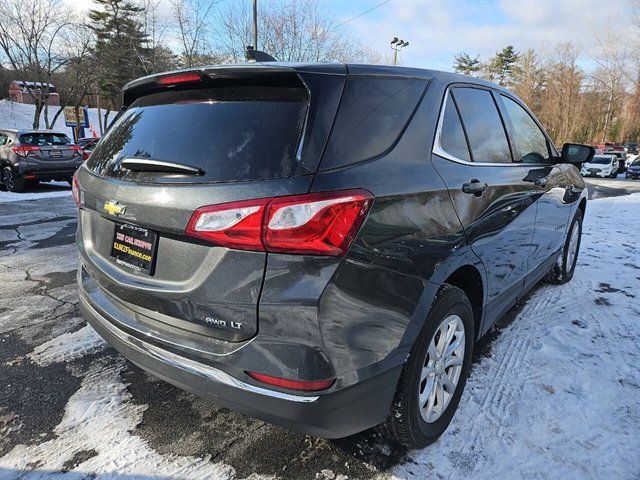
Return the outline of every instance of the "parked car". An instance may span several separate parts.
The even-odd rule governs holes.
[[[88,159],[95,148],[99,140],[99,138],[92,138],[90,139],[85,139],[89,141],[82,142],[84,143],[80,146],[82,146],[83,152],[83,160],[87,160]]]
[[[606,151],[624,151],[623,147],[618,144],[610,142],[606,142],[602,144],[595,145],[596,153],[597,154],[601,154],[605,152]]]
[[[592,159],[594,148],[567,143],[560,154],[530,110],[508,90],[480,79],[429,70],[369,65],[265,63],[214,67],[146,77],[124,86],[124,111],[74,177],[74,197],[79,208],[77,241],[80,257],[78,277],[81,310],[95,330],[132,362],[165,380],[242,413],[319,437],[343,437],[383,423],[389,436],[410,447],[424,447],[445,431],[458,405],[470,370],[474,343],[537,282],[565,283],[574,276],[587,197],[586,185],[574,165]]]
[[[67,181],[71,184],[73,174],[82,162],[82,148],[72,143],[65,133],[53,131],[17,130],[1,129],[0,134],[0,158],[1,182],[7,190],[14,192],[23,192],[27,182],[50,181],[54,180]]]
[[[627,156],[624,152],[620,151],[615,151],[605,150],[604,155],[613,155],[618,162],[618,166],[616,174],[625,172],[627,167]]]
[[[611,154],[595,155],[589,162],[585,162],[582,166],[580,172],[582,176],[593,176],[605,178],[606,177],[615,178],[618,170],[618,159],[613,155]]]
[[[630,166],[628,167],[625,178],[630,179],[636,179],[640,178],[640,158],[636,158]]]
[[[632,142],[627,142],[624,146],[624,152],[628,155],[636,155],[640,152],[638,147],[638,143]]]

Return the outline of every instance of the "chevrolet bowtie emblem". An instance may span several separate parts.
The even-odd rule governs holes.
[[[116,201],[111,200],[104,203],[104,210],[110,214],[110,215],[117,216],[123,214],[124,214],[125,210],[126,210],[126,206],[120,204]]]

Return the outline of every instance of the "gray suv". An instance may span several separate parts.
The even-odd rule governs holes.
[[[13,192],[23,192],[27,182],[49,181],[54,180],[71,182],[74,172],[83,162],[82,149],[78,146],[73,144],[66,134],[57,131],[41,130],[13,130],[1,129],[0,134],[0,180],[6,189]]]
[[[428,70],[366,65],[257,63],[244,65],[208,67],[146,77],[124,86],[122,112],[76,175],[72,189],[79,209],[77,240],[80,257],[78,276],[81,309],[94,329],[129,360],[164,380],[243,413],[317,436],[340,438],[383,423],[390,436],[412,448],[435,441],[452,419],[469,373],[474,343],[540,279],[560,284],[572,279],[579,250],[583,215],[587,209],[585,184],[574,165],[591,159],[594,148],[566,143],[560,153],[527,107],[506,89],[478,79]]]

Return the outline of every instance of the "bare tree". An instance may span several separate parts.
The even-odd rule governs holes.
[[[62,4],[60,0],[1,0],[0,5],[0,47],[6,64],[27,83],[25,85],[32,97],[35,105],[33,128],[39,128],[40,115],[49,98],[51,81],[54,74],[66,64],[68,60],[63,47],[62,37],[72,24],[73,16],[69,8]]]
[[[94,63],[90,53],[93,37],[92,32],[85,24],[76,24],[70,31],[65,34],[65,44],[68,45],[66,53],[68,60],[66,64],[55,76],[57,89],[60,95],[61,103],[50,122],[48,116],[48,104],[44,104],[44,117],[46,128],[52,129],[66,106],[75,106],[76,115],[88,97],[96,93]]]
[[[213,54],[209,40],[211,35],[212,10],[215,3],[211,0],[171,0],[175,15],[175,26],[181,49],[179,60],[182,67],[191,67],[207,63],[213,63],[221,60],[219,56]]]
[[[384,59],[383,55],[363,45],[353,38],[349,31],[336,22],[322,3],[311,0],[288,0],[286,1],[261,4],[258,33],[258,41],[260,48],[281,61],[347,61],[367,63],[381,63]],[[243,2],[231,2],[222,5],[216,20],[218,48],[227,61],[243,61],[245,46],[253,43],[250,4]]]

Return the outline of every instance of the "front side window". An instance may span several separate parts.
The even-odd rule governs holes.
[[[471,161],[469,150],[464,130],[461,123],[457,109],[450,93],[447,96],[440,137],[440,146],[445,152],[459,159],[467,161]]]
[[[546,137],[530,115],[521,106],[511,99],[502,95],[502,100],[513,127],[513,132],[515,144],[514,153],[517,162],[528,163],[544,163],[549,161],[549,150]]]
[[[474,162],[489,163],[511,163],[512,159],[504,127],[496,105],[490,92],[486,90],[463,87],[453,89],[453,97],[455,98],[466,133]]]

